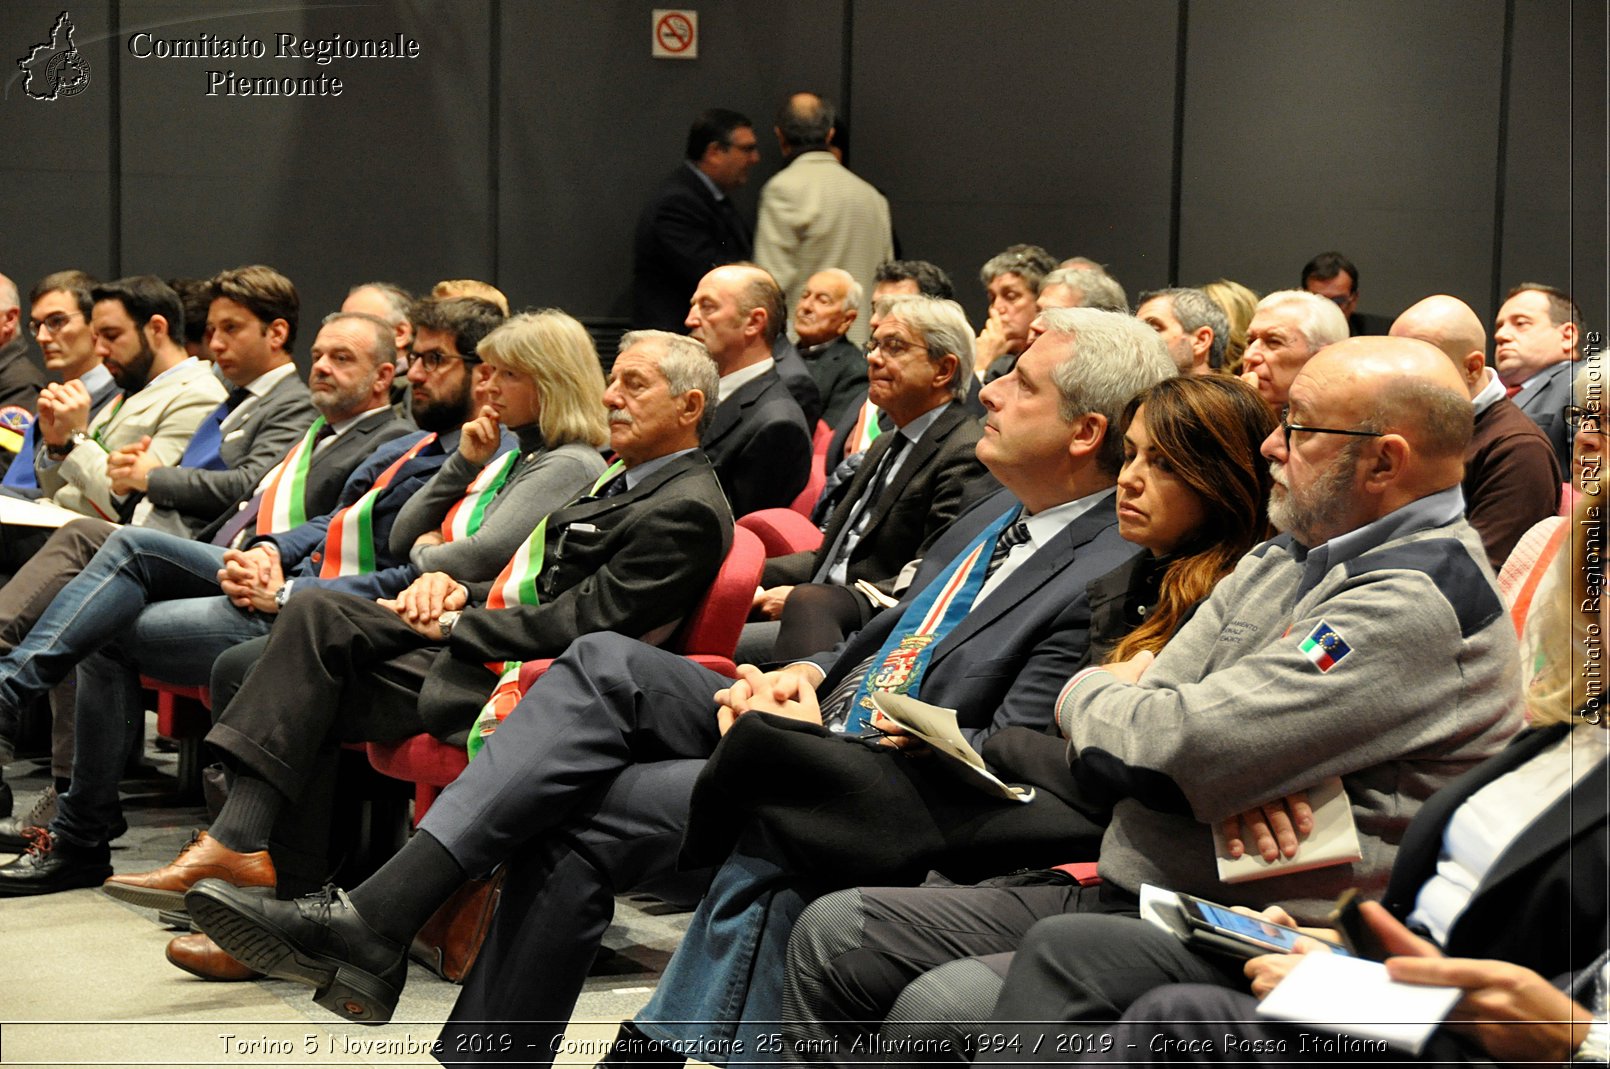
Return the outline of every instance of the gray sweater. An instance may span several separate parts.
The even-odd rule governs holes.
[[[1230,904],[1261,906],[1279,902],[1305,921],[1319,920],[1340,891],[1354,885],[1379,895],[1404,829],[1425,798],[1447,781],[1495,753],[1521,725],[1520,671],[1515,633],[1492,585],[1480,539],[1461,517],[1462,502],[1456,488],[1418,501],[1311,552],[1284,535],[1253,550],[1173,638],[1137,686],[1098,669],[1076,675],[1058,700],[1058,722],[1069,740],[1076,778],[1121,796],[1101,846],[1099,871],[1107,881],[1136,892],[1143,881]],[[1210,824],[1333,776],[1341,776],[1351,803],[1363,854],[1360,862],[1231,885],[1217,879]],[[1324,624],[1347,650],[1324,672],[1299,647]]]
[[[550,450],[545,448],[535,424],[516,432],[523,455],[487,509],[480,529],[471,537],[437,545],[413,546],[420,535],[438,529],[449,511],[482,469],[455,452],[424,487],[403,506],[391,531],[390,545],[394,554],[405,555],[420,572],[442,571],[465,583],[493,580],[544,517],[585,493],[605,468],[600,452],[584,444],[572,443]]]

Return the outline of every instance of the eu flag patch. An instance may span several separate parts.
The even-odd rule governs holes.
[[[1351,652],[1351,648],[1334,629],[1322,620],[1299,646],[1300,651],[1323,672],[1327,672]]]

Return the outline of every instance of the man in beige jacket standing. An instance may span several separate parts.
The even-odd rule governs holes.
[[[831,103],[813,93],[795,93],[780,108],[775,129],[786,165],[762,190],[755,239],[755,260],[775,278],[790,306],[796,303],[809,276],[826,268],[843,268],[869,293],[877,264],[894,257],[889,205],[884,195],[844,166],[830,147],[835,116]],[[851,325],[848,336],[858,344],[864,343],[869,329],[859,321]]]

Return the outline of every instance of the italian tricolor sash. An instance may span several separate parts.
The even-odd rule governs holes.
[[[875,709],[868,694],[874,690],[918,696],[920,683],[935,646],[969,611],[985,581],[989,558],[1002,531],[1019,516],[1018,510],[1014,507],[980,533],[954,565],[928,585],[906,609],[856,690],[843,730],[851,735],[865,730]]]
[[[538,604],[537,580],[543,565],[547,517],[544,517],[532,534],[495,580],[486,605],[487,609],[498,609],[514,604]],[[500,663],[490,663],[486,666],[498,675],[497,683],[472,726],[466,745],[469,755],[472,759],[520,700],[519,676],[523,661],[508,661]],[[624,469],[624,464],[616,460],[595,482],[588,494],[594,494]]]
[[[846,457],[859,453],[868,448],[881,432],[878,416],[880,410],[868,399],[861,407],[856,424],[846,439],[845,450]]]
[[[465,494],[448,512],[440,529],[445,542],[450,542],[467,537],[478,531],[484,519],[487,508],[502,488],[521,459],[519,449],[512,449],[488,463],[467,488]]]
[[[349,506],[335,514],[327,531],[320,570],[320,578],[335,578],[373,572],[375,565],[375,552],[373,542],[373,514],[378,499],[401,468],[425,448],[437,440],[435,432],[425,436],[382,472],[370,489]]]
[[[315,438],[326,422],[322,415],[317,417],[302,439],[298,442],[267,477],[256,523],[256,533],[260,535],[288,531],[306,521],[305,495],[307,475],[313,458]]]

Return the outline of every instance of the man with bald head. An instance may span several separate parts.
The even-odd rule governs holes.
[[[887,1043],[914,1039],[966,1053],[966,1026],[986,1021],[1110,1021],[1145,991],[1168,982],[1235,983],[1240,974],[1195,957],[1176,936],[1139,919],[1139,891],[1143,882],[1232,905],[1284,905],[1304,925],[1320,921],[1340,891],[1355,886],[1374,897],[1383,889],[1403,826],[1432,791],[1498,750],[1520,725],[1517,638],[1490,580],[1480,539],[1464,519],[1459,484],[1473,417],[1463,379],[1436,348],[1412,339],[1369,337],[1339,342],[1310,359],[1289,386],[1289,417],[1262,445],[1276,478],[1269,514],[1283,534],[1252,549],[1160,653],[1079,672],[1062,690],[1055,709],[1080,788],[1115,801],[1099,857],[1102,885],[851,890],[821,898],[801,915],[790,940],[782,1014],[787,1038],[816,1050],[865,1050],[871,1028]],[[1212,826],[1339,775],[1351,805],[1362,855],[1359,861],[1227,885],[1218,878]],[[1009,966],[1021,1001],[996,1004]],[[1038,1050],[1033,1025],[1013,1050]],[[1287,844],[1300,862],[1302,847],[1286,828]]]
[[[1467,519],[1480,535],[1495,573],[1523,534],[1534,524],[1557,513],[1562,475],[1551,443],[1534,422],[1506,397],[1505,385],[1485,362],[1486,333],[1479,319],[1469,306],[1453,296],[1437,295],[1422,300],[1402,313],[1389,330],[1390,336],[1420,339],[1441,349],[1464,380],[1474,409],[1475,429],[1466,454],[1463,487]]]
[[[6,275],[0,274],[0,406],[18,406],[31,415],[37,403],[38,396],[47,381],[42,371],[28,356],[27,347],[28,337],[22,333],[20,299],[16,285]]]
[[[770,274],[752,263],[721,266],[702,277],[692,298],[685,324],[691,336],[703,344],[715,361],[720,375],[719,401],[713,423],[704,432],[701,445],[715,469],[736,517],[765,508],[790,506],[809,478],[812,439],[803,412],[778,374],[771,352],[784,320],[783,294]]]

